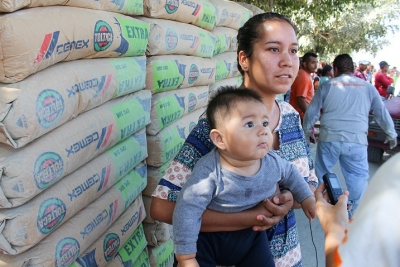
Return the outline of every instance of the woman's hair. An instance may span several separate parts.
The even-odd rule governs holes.
[[[262,37],[263,31],[263,23],[270,21],[280,21],[289,23],[293,28],[297,35],[297,29],[295,25],[286,17],[280,14],[272,12],[265,12],[267,13],[262,13],[254,16],[247,21],[238,31],[237,38],[238,47],[237,48],[238,55],[240,51],[243,51],[246,56],[248,57],[252,56],[254,44]],[[244,72],[238,62],[238,69],[243,76]]]
[[[332,70],[332,66],[328,64],[326,64],[322,69],[322,76],[327,76],[328,72],[330,72]]]
[[[349,73],[353,73],[354,71],[354,66],[353,61],[350,55],[346,54],[341,54],[337,56],[336,57],[333,62],[333,67],[336,68],[339,74]]]

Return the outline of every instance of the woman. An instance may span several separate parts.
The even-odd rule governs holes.
[[[276,99],[276,95],[284,93],[290,88],[299,70],[298,47],[295,28],[288,19],[281,15],[274,13],[264,13],[255,16],[248,20],[238,32],[238,68],[243,76],[243,87],[251,88],[261,94],[269,115],[269,127],[274,130],[274,138],[273,149],[283,158],[293,163],[299,170],[310,184],[310,188],[314,191],[318,180],[315,175],[312,159],[301,128],[299,114],[287,103]],[[206,210],[202,217],[202,226],[201,231],[207,232],[240,230],[251,227],[257,231],[267,230],[271,249],[276,265],[283,266],[302,266],[300,250],[293,207],[293,197],[289,191],[279,192],[272,200],[266,200],[254,208],[242,212],[225,214],[210,210]],[[154,192],[150,215],[155,219],[168,223],[172,223],[172,216],[177,194],[190,175],[191,171],[199,158],[208,153],[214,146],[209,137],[210,129],[207,119],[203,116],[191,133],[178,154],[165,173]]]
[[[327,64],[323,67],[322,72],[322,76],[319,82],[320,85],[326,81],[332,78],[333,78],[334,74],[333,71],[333,67],[331,65]]]

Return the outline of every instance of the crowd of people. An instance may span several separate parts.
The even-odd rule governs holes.
[[[368,183],[368,165],[366,157],[366,137],[369,110],[373,112],[379,124],[385,131],[391,146],[397,145],[397,135],[392,121],[384,105],[382,94],[369,81],[369,75],[363,67],[358,69],[356,75],[352,58],[346,54],[338,55],[331,65],[325,63],[316,82],[312,77],[319,65],[317,53],[307,53],[299,60],[297,35],[297,29],[289,19],[277,13],[268,12],[253,16],[239,29],[237,37],[237,49],[238,69],[243,77],[243,83],[239,89],[221,88],[211,98],[206,113],[202,115],[175,158],[165,172],[154,192],[150,212],[152,218],[173,225],[176,256],[174,266],[271,266],[302,266],[301,254],[295,215],[293,209],[301,207],[311,221],[316,213],[326,234],[325,245],[327,266],[397,266],[400,253],[397,247],[387,248],[392,252],[397,250],[397,255],[375,254],[376,258],[373,262],[371,256],[365,257],[366,264],[353,264],[367,252],[353,251],[358,241],[366,237],[357,231],[358,227],[373,233],[368,236],[376,237],[383,219],[373,214],[370,205],[382,205],[383,199],[374,200],[374,188],[366,191],[372,199],[362,198]],[[339,159],[348,189],[335,206],[329,203],[322,178]],[[318,118],[321,125],[315,164],[308,143],[313,140],[313,125]],[[391,183],[400,172],[400,167],[394,159],[385,163],[385,170],[393,169],[381,184]],[[352,201],[352,209],[357,211],[350,226],[347,210],[348,198]],[[289,103],[279,100],[276,96],[287,93],[290,88]],[[365,239],[363,246],[379,247],[379,241],[369,242]],[[386,199],[393,202],[399,199],[398,195]],[[372,182],[379,183],[382,177],[376,177]],[[368,230],[367,222],[376,227]],[[387,64],[382,63],[384,73]]]

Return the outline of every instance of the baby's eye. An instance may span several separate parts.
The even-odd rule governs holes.
[[[246,127],[251,128],[254,126],[253,122],[249,122],[245,124]]]
[[[263,127],[268,127],[269,123],[270,122],[267,121],[263,122]]]

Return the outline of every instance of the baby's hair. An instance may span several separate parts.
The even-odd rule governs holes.
[[[216,129],[217,125],[218,125],[229,115],[231,110],[236,107],[237,103],[242,102],[247,102],[249,101],[263,103],[261,95],[255,91],[247,88],[237,88],[234,86],[221,86],[211,95],[211,99],[209,103],[207,108],[206,113],[209,123],[211,129]]]

